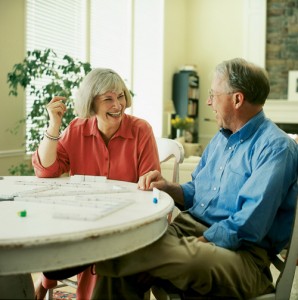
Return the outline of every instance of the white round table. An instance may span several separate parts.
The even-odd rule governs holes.
[[[163,235],[168,226],[167,216],[174,206],[172,198],[164,192],[160,192],[158,202],[153,201],[153,191],[139,191],[136,184],[119,181],[108,180],[104,183],[91,182],[77,183],[65,189],[65,184],[70,182],[70,178],[52,179],[39,179],[35,177],[5,177],[0,182],[0,199],[11,193],[20,194],[19,201],[0,201],[0,216],[2,225],[0,229],[0,299],[13,298],[18,290],[24,296],[24,291],[29,295],[32,291],[32,282],[30,273],[44,271],[55,270],[73,266],[86,264],[119,256],[136,250],[153,242]],[[98,186],[108,190],[112,187],[117,193],[102,194],[112,201],[117,201],[118,198],[132,199],[130,204],[116,211],[94,220],[83,220],[55,218],[53,213],[57,208],[57,204],[21,201],[24,196],[24,188],[26,193],[30,193],[30,187],[40,189],[40,186],[49,187],[54,192],[68,198],[65,194],[78,190],[78,198],[83,190],[90,191]],[[26,217],[20,217],[20,211],[26,211]],[[51,197],[46,198],[50,201],[55,198]],[[61,209],[68,209],[62,205]]]

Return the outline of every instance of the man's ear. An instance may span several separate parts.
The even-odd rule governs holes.
[[[236,109],[238,109],[243,105],[244,101],[244,95],[240,92],[236,92],[233,96],[234,105]]]

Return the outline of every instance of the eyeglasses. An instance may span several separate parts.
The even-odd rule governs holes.
[[[214,93],[211,88],[208,92],[210,100],[213,101],[214,97],[216,96],[225,95],[232,94],[235,92],[227,92],[223,93],[215,94]]]

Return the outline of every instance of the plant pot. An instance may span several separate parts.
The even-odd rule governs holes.
[[[176,138],[179,138],[184,137],[184,129],[177,128],[176,131]]]

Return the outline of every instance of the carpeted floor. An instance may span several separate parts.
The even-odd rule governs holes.
[[[75,300],[76,298],[76,294],[74,293],[62,291],[55,291],[53,294],[53,299],[58,300]]]
[[[75,300],[76,298],[75,288],[69,287],[71,286],[67,286],[65,287],[61,287],[53,290],[53,300]],[[33,273],[32,276],[33,282],[34,282],[39,278],[40,274],[41,273]],[[75,277],[74,278],[75,280]]]

